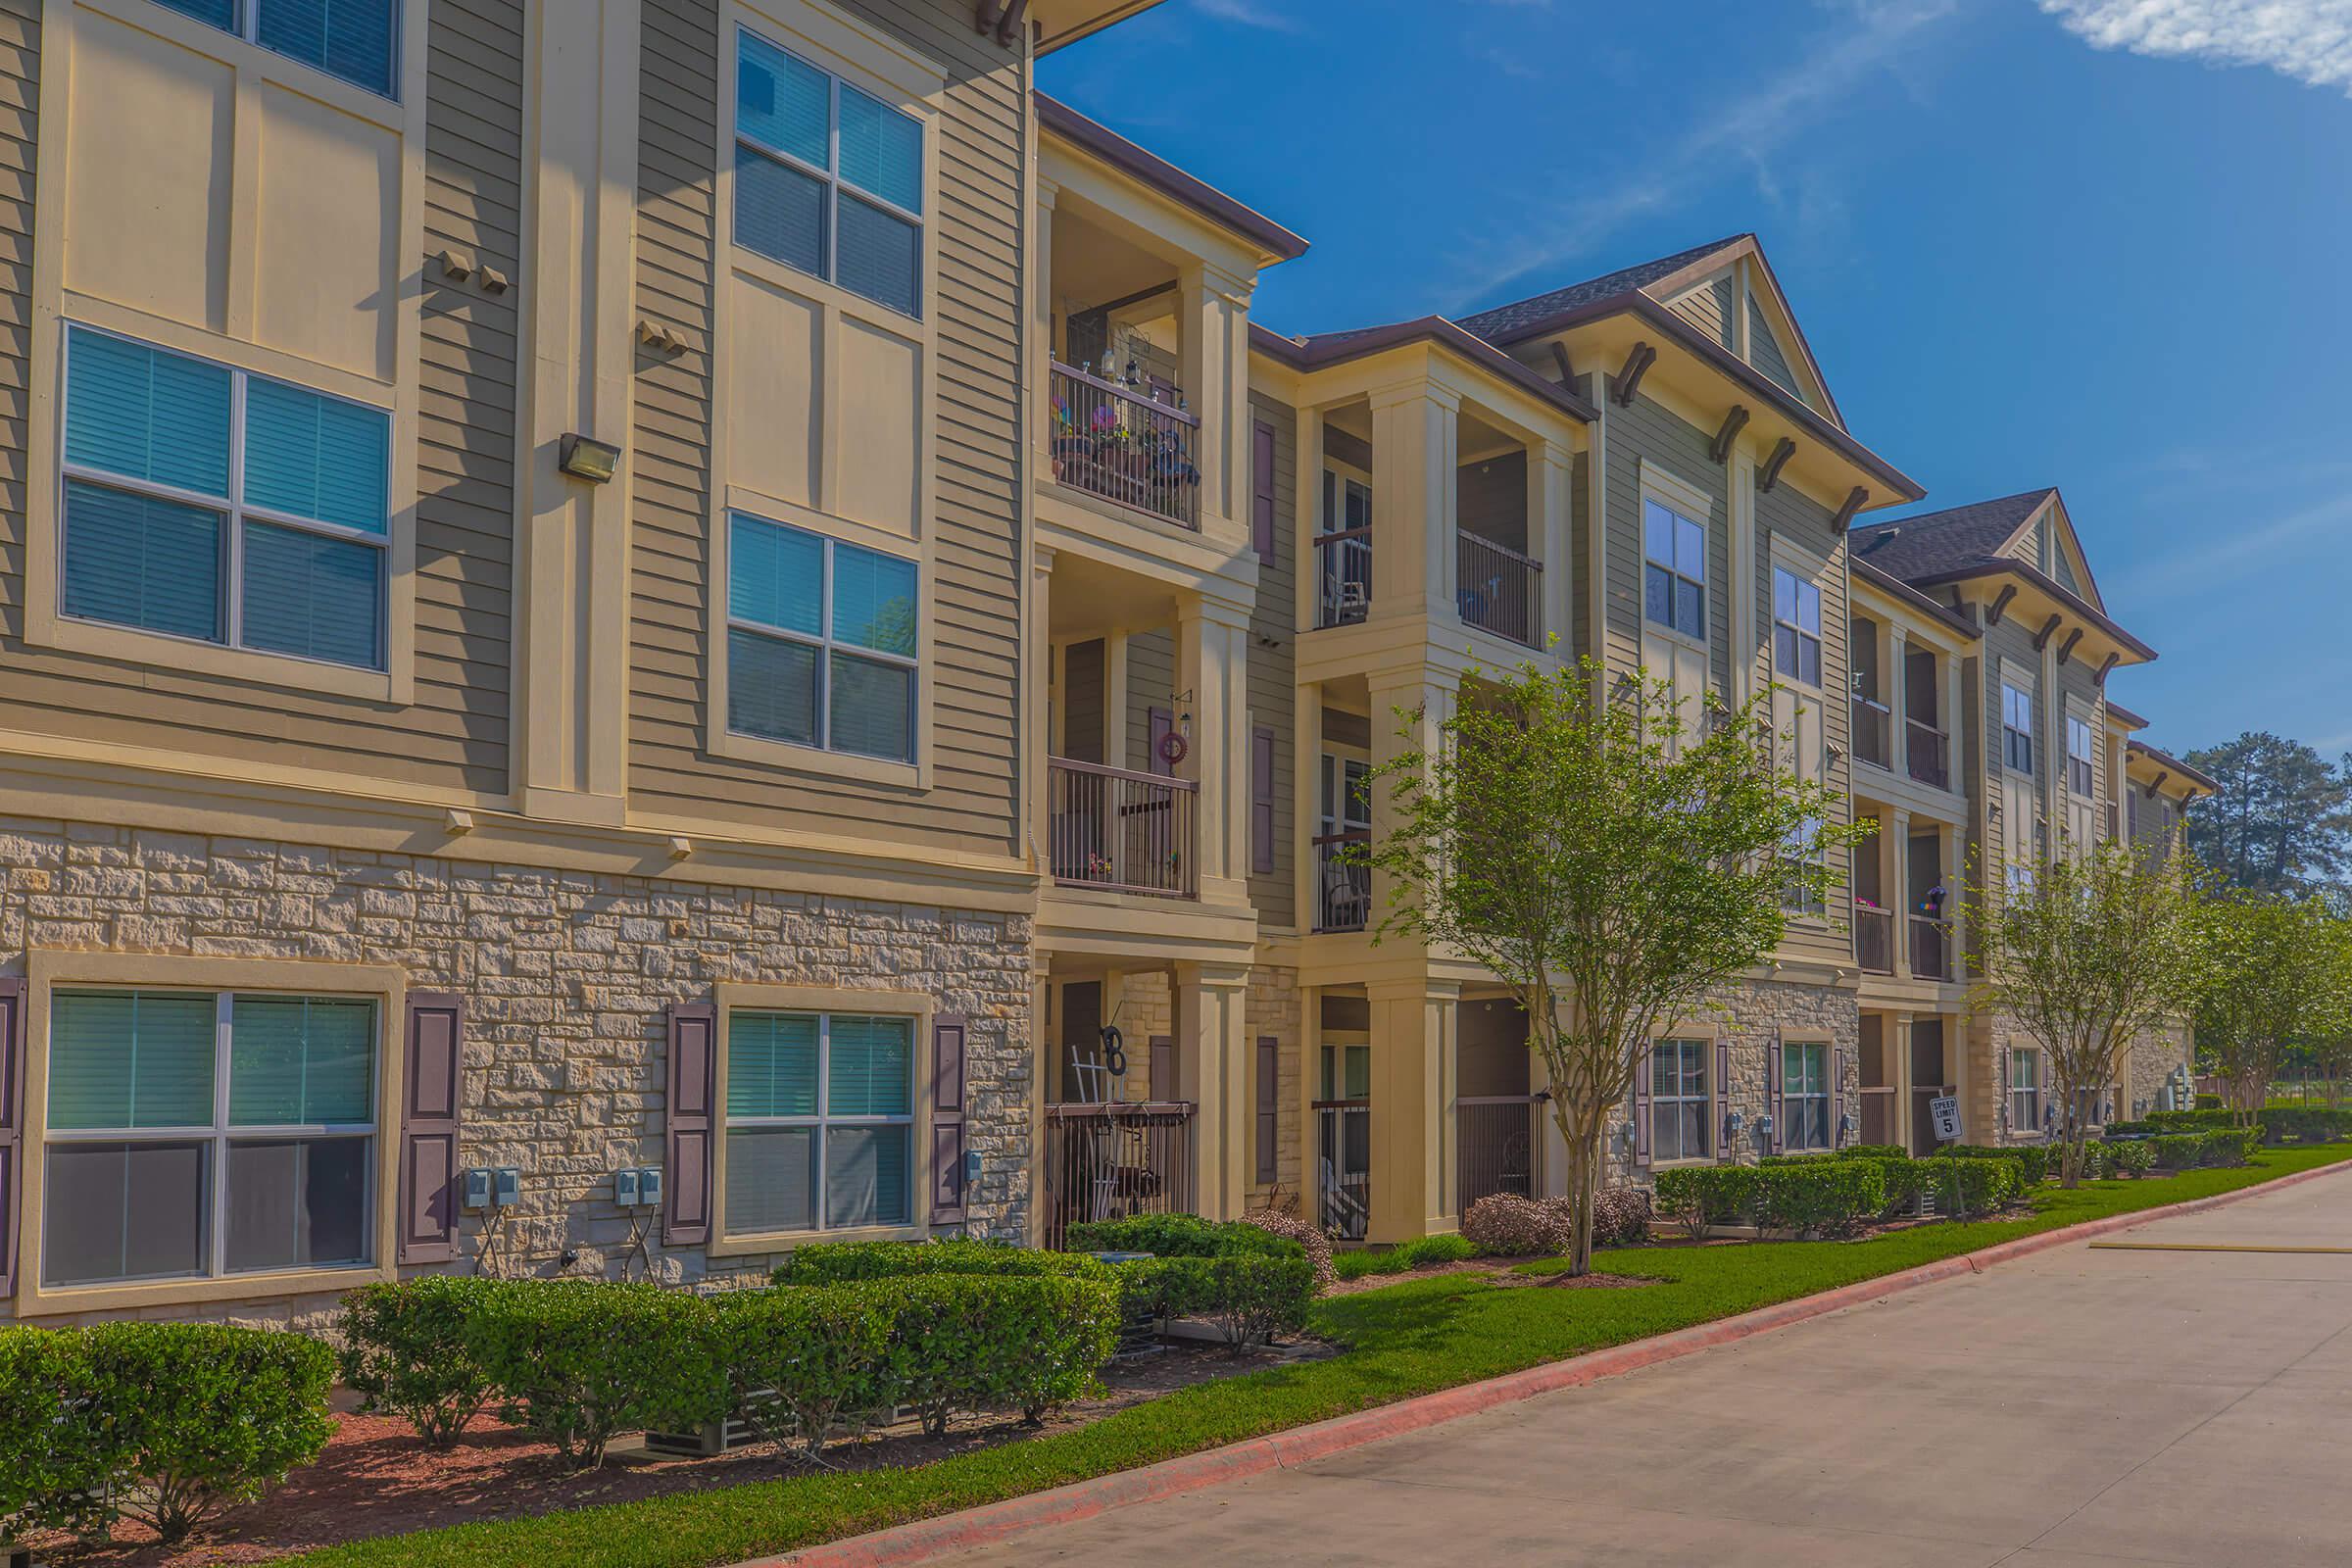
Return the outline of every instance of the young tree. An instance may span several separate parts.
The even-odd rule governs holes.
[[[2242,1126],[2257,1120],[2283,1049],[2296,1040],[2328,1041],[2352,1028],[2352,926],[2323,900],[2240,895],[2212,901],[2205,920],[2214,967],[2212,980],[2197,1015],[2198,1051],[2225,1081],[2225,1097]]]
[[[1530,663],[1468,687],[1432,752],[1410,751],[1375,774],[1375,789],[1390,792],[1391,824],[1361,858],[1393,882],[1378,936],[1413,938],[1465,956],[1508,986],[1529,1019],[1529,1043],[1548,1074],[1551,1112],[1569,1153],[1568,1189],[1573,1204],[1570,1274],[1590,1271],[1593,1193],[1603,1177],[1602,1139],[1609,1112],[1628,1099],[1636,1066],[1658,1030],[1716,1005],[1713,994],[1770,952],[1783,937],[1785,903],[1827,904],[1833,853],[1857,841],[1858,830],[1836,821],[1841,797],[1819,782],[1801,782],[1787,769],[1768,719],[1770,692],[1740,709],[1677,707],[1667,686],[1629,677],[1605,693],[1598,664],[1551,671]]]
[[[2103,1089],[2117,1080],[2124,1054],[2136,1035],[2191,1011],[2201,995],[2206,975],[2204,930],[2184,858],[2178,853],[2160,858],[2112,842],[2056,860],[2001,897],[1973,901],[1970,922],[1981,946],[1979,1004],[2011,1017],[2042,1048],[2062,1116],[2062,1182],[2069,1188],[2079,1185],[2088,1129],[2077,1110],[2081,1091]]]

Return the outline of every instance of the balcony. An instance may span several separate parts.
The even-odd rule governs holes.
[[[1854,906],[1854,948],[1858,965],[1865,973],[1889,974],[1893,972],[1894,942],[1893,915],[1887,910],[1857,901]]]
[[[1949,754],[1949,739],[1941,730],[1916,719],[1906,722],[1905,744],[1906,771],[1913,780],[1939,789],[1950,788]]]
[[[1541,605],[1542,564],[1494,540],[1464,531],[1457,536],[1457,607],[1463,622],[1531,648],[1542,647]]]
[[[1052,474],[1057,482],[1193,531],[1199,530],[1201,477],[1198,465],[1200,418],[1185,407],[1182,394],[1155,382],[1118,381],[1055,361],[1051,366],[1053,407],[1051,436]]]
[[[1124,1218],[1137,1214],[1191,1213],[1196,1205],[1193,1143],[1194,1104],[1182,1101],[1131,1103],[1063,1103],[1045,1106],[1045,1247],[1061,1249],[1072,1224]]]
[[[1317,627],[1330,627],[1360,623],[1368,613],[1372,582],[1372,551],[1371,528],[1367,525],[1318,534],[1314,541],[1317,584]]]
[[[1461,1213],[1482,1198],[1497,1194],[1534,1197],[1534,1153],[1538,1124],[1536,1109],[1550,1098],[1545,1094],[1465,1097],[1456,1100],[1457,1198]]]
[[[1916,978],[1938,981],[1949,981],[1954,978],[1949,924],[1927,916],[1914,914],[1908,917],[1911,970]]]
[[[1891,768],[1890,732],[1890,710],[1885,706],[1868,698],[1856,696],[1851,701],[1853,749],[1854,760],[1884,768]]]
[[[1137,895],[1189,899],[1197,894],[1196,864],[1198,785],[1192,780],[1132,771],[1091,762],[1049,758],[1051,869],[1056,883]]]
[[[1371,899],[1370,868],[1348,858],[1348,847],[1368,845],[1369,830],[1355,829],[1317,837],[1313,841],[1316,862],[1316,914],[1314,930],[1319,933],[1363,931],[1367,926]]]
[[[1361,1098],[1313,1102],[1317,1126],[1316,1217],[1323,1228],[1339,1240],[1362,1240],[1367,1231],[1369,1214],[1369,1102]]]

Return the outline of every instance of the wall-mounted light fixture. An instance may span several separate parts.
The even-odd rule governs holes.
[[[609,482],[614,475],[620,452],[619,447],[573,432],[568,432],[560,437],[559,467],[565,474],[597,484]]]

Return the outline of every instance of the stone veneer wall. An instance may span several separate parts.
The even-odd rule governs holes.
[[[1756,1120],[1769,1109],[1770,1048],[1777,1030],[1803,1031],[1810,1035],[1827,1035],[1844,1056],[1843,1106],[1860,1127],[1860,1012],[1857,993],[1851,989],[1778,981],[1740,983],[1717,994],[1715,1001],[1728,1011],[1716,1021],[1721,1036],[1729,1045],[1729,1085],[1715,1085],[1715,1136],[1720,1143],[1724,1117],[1735,1108],[1745,1117],[1741,1139],[1734,1152],[1739,1162],[1751,1163],[1768,1150],[1752,1138]],[[1616,1158],[1617,1128],[1630,1124],[1632,1107],[1629,1102],[1612,1120],[1603,1156],[1612,1181],[1647,1181],[1648,1169]]]
[[[664,1162],[665,1005],[708,999],[718,981],[928,990],[942,1010],[967,1016],[967,1128],[983,1166],[968,1207],[971,1233],[1017,1239],[1025,1234],[1031,1176],[1030,923],[1026,917],[340,850],[289,843],[165,834],[85,823],[0,818],[0,967],[14,968],[27,947],[399,964],[415,989],[463,992],[467,1009],[463,1164],[518,1167],[523,1195],[510,1237],[516,1269],[551,1274],[564,1248],[579,1249],[573,1273],[618,1274],[633,1221],[611,1203],[610,1172],[617,1167]],[[657,1279],[721,1282],[763,1278],[772,1257],[707,1260],[700,1249],[664,1251],[656,1224],[648,1241]],[[186,1314],[274,1324],[317,1320],[333,1310],[332,1297],[192,1307]],[[483,1239],[477,1217],[466,1216],[459,1268],[469,1268]]]
[[[2165,1081],[2176,1067],[2188,1062],[2193,1070],[2191,1029],[2184,1023],[2166,1030],[2144,1033],[2135,1038],[2131,1049],[2128,1091],[2132,1102],[2119,1109],[2119,1116],[2131,1117],[2141,1113],[2135,1108],[2142,1102],[2148,1110],[2157,1109],[2159,1093]]]

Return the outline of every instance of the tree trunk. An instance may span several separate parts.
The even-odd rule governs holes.
[[[1568,1253],[1568,1276],[1577,1278],[1591,1271],[1595,1192],[1600,1178],[1600,1141],[1597,1126],[1577,1129],[1567,1140],[1568,1157],[1568,1196],[1571,1205],[1571,1242]]]

